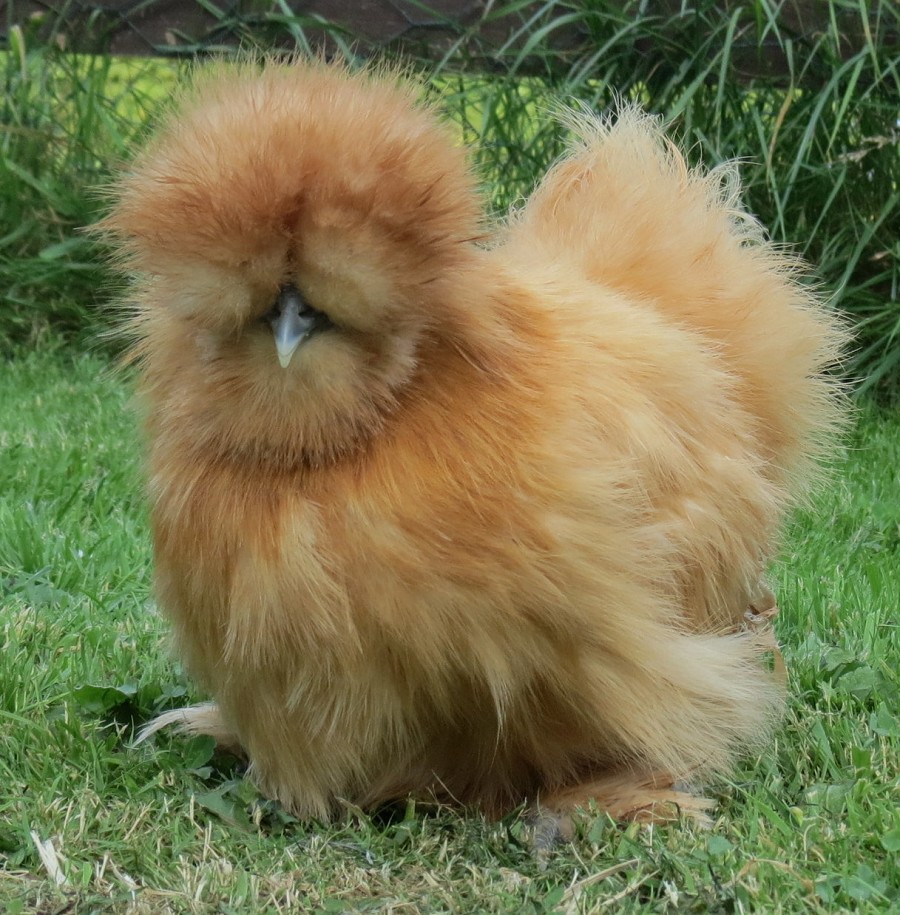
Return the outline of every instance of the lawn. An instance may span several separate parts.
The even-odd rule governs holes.
[[[783,609],[777,625],[790,675],[791,706],[776,743],[762,757],[749,759],[731,783],[715,787],[720,804],[710,833],[685,825],[656,828],[618,825],[595,813],[583,815],[575,841],[536,861],[517,815],[498,824],[448,811],[408,807],[371,819],[351,809],[339,826],[301,825],[259,797],[233,759],[216,755],[207,741],[166,736],[132,749],[134,727],[156,711],[196,697],[166,649],[166,628],[152,601],[149,538],[140,481],[139,437],[126,379],[100,357],[74,354],[52,340],[36,350],[12,352],[0,377],[0,912],[428,912],[578,913],[599,911],[884,912],[900,906],[898,779],[900,768],[900,617],[900,418],[866,409],[815,508],[796,516],[774,575]]]

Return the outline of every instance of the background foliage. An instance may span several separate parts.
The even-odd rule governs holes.
[[[497,210],[526,194],[563,146],[563,132],[548,114],[560,98],[575,98],[600,111],[614,107],[617,97],[633,98],[666,117],[695,160],[711,165],[727,158],[741,157],[748,205],[778,240],[810,260],[834,304],[854,320],[859,340],[849,368],[867,390],[890,396],[900,392],[900,50],[900,6],[892,2],[868,3],[830,0],[827,27],[813,34],[796,33],[773,0],[750,0],[742,5],[705,0],[690,4],[632,2],[628,0],[576,0],[566,3],[497,5],[492,15],[520,18],[504,44],[486,51],[467,33],[436,58],[412,60],[471,144]],[[183,64],[155,59],[75,55],[38,40],[36,25],[32,32],[10,29],[7,51],[0,62],[6,87],[0,113],[0,284],[8,299],[0,315],[0,340],[23,341],[53,327],[80,340],[94,339],[110,319],[100,306],[115,292],[98,249],[79,231],[102,211],[101,186],[151,123]],[[247,45],[311,47],[310,22],[279,13],[246,22],[210,4]],[[778,68],[747,67],[747,60],[778,48]],[[337,29],[333,43],[352,53],[345,30]],[[579,42],[562,40],[576,26]]]

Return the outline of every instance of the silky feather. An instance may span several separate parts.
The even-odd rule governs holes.
[[[728,771],[737,755],[762,745],[778,718],[783,696],[744,620],[765,592],[763,577],[787,510],[808,489],[845,413],[840,392],[826,373],[844,345],[841,326],[740,208],[733,180],[689,169],[652,119],[628,109],[613,123],[583,113],[572,117],[573,145],[520,210],[491,227],[464,150],[411,83],[384,69],[352,73],[340,65],[299,61],[215,68],[199,77],[117,186],[112,211],[101,226],[136,279],[129,302],[145,412],[158,601],[170,618],[186,668],[218,703],[162,717],[242,748],[262,789],[301,816],[330,817],[342,798],[368,807],[408,794],[427,794],[499,814],[528,800],[564,810],[593,800],[617,815],[638,816],[674,800],[692,806],[673,784],[700,783]],[[338,326],[303,343],[287,370],[279,367],[263,316],[283,283],[291,282]]]

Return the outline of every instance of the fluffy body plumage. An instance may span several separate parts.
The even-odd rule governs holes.
[[[329,816],[340,797],[364,805],[426,791],[497,814],[529,799],[564,808],[593,798],[616,813],[631,813],[664,796],[674,780],[703,781],[766,737],[782,701],[757,640],[740,626],[759,595],[784,512],[811,480],[816,455],[841,417],[840,399],[822,374],[842,342],[838,326],[743,214],[724,176],[690,171],[651,119],[627,110],[613,126],[585,114],[570,119],[576,141],[518,213],[489,229],[464,150],[412,87],[390,72],[349,73],[339,66],[302,62],[214,69],[203,74],[120,183],[105,224],[137,278],[130,302],[146,407],[157,592],[188,668],[218,703],[185,713],[187,724],[242,747],[263,790],[302,816]],[[287,368],[279,366],[266,316],[286,283],[334,324],[302,342]]]

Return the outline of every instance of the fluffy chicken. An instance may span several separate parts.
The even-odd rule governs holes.
[[[329,817],[344,799],[365,808],[408,795],[429,795],[498,815],[527,801],[559,812],[592,801],[617,816],[641,816],[672,800],[691,807],[686,790],[728,770],[737,755],[762,745],[778,716],[782,693],[746,616],[768,599],[763,579],[786,510],[804,493],[842,415],[841,397],[825,373],[841,347],[842,329],[740,207],[731,170],[692,171],[648,116],[626,109],[613,124],[585,113],[570,115],[572,146],[520,209],[490,226],[466,152],[415,86],[391,70],[296,61],[218,65],[200,72],[160,131],[117,182],[110,214],[102,224],[134,282],[127,302],[146,415],[156,592],[188,671],[216,701],[163,716],[242,750],[261,789],[301,817]]]

